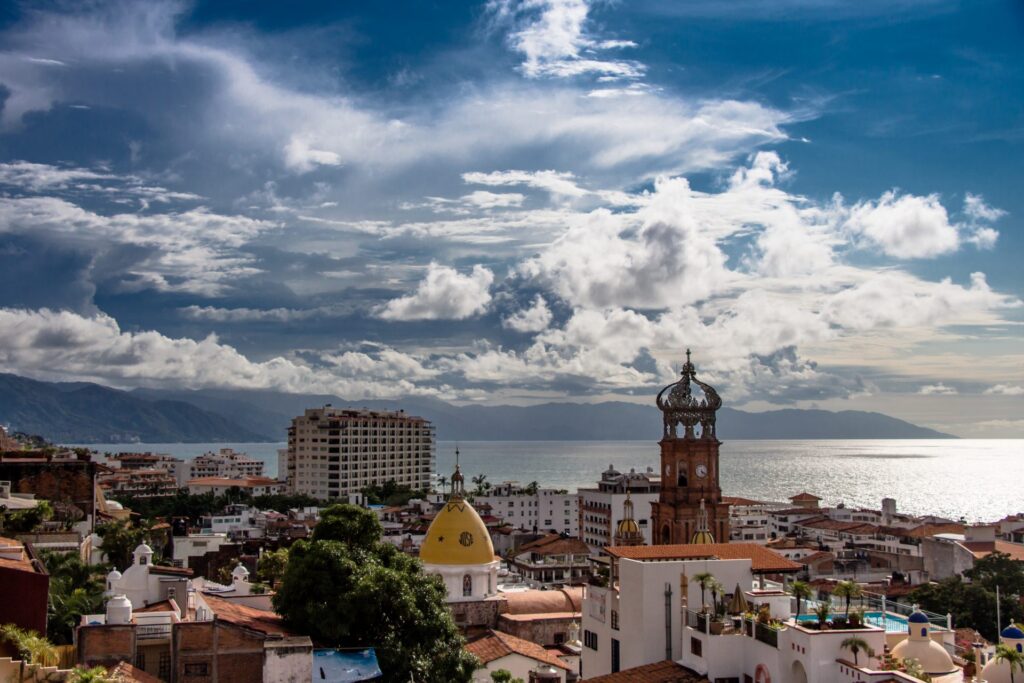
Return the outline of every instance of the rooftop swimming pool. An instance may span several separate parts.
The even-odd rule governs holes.
[[[884,628],[886,632],[893,633],[906,633],[908,630],[908,622],[906,617],[890,613],[884,613],[880,611],[873,612],[864,612],[864,622],[870,625]],[[817,622],[817,616],[810,614],[804,614],[799,617],[799,622]]]

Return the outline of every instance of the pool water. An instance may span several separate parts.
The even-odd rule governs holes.
[[[899,615],[877,611],[878,612],[864,612],[864,622],[872,626],[884,628],[886,632],[893,633],[906,633],[908,630],[908,623],[907,618]],[[817,616],[810,614],[804,614],[799,616],[799,621],[804,622],[817,622]]]

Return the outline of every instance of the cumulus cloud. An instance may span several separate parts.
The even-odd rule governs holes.
[[[522,333],[534,333],[542,331],[548,327],[552,319],[552,313],[543,296],[538,294],[529,308],[520,310],[503,320],[503,327]]]
[[[980,248],[992,248],[998,237],[998,231],[984,224],[1001,218],[1003,211],[987,206],[981,197],[968,194],[965,203],[964,212],[970,221],[966,224],[952,222],[947,211],[936,194],[925,196],[899,195],[894,191],[888,191],[879,200],[859,202],[851,208],[844,228],[862,238],[871,246],[879,248],[887,255],[901,259],[930,258],[956,251],[964,240]]]
[[[1024,386],[1004,384],[997,384],[985,390],[983,394],[990,395],[1015,396],[1020,396],[1024,395]]]
[[[493,272],[480,265],[474,266],[470,275],[463,275],[453,268],[431,263],[425,276],[413,294],[391,300],[376,309],[376,316],[386,320],[419,320],[436,319],[461,320],[484,313],[491,300],[490,287],[494,280]]]

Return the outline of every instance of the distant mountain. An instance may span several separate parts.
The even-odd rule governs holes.
[[[350,401],[330,395],[300,395],[270,391],[228,390],[173,391],[140,389],[132,392],[150,399],[162,398],[191,403],[206,410],[223,415],[251,430],[266,433],[273,441],[283,441],[291,419],[305,409],[328,404],[380,410],[404,409],[407,413],[425,416],[435,424],[439,438],[445,440],[637,440],[657,438],[661,430],[661,415],[654,405],[620,402],[589,404],[561,402],[526,406],[455,406],[433,398],[413,397],[401,400],[370,400]],[[719,411],[718,432],[722,439],[767,439],[954,438],[948,435],[875,412],[789,409],[756,413],[724,408]]]
[[[436,399],[417,397],[400,400],[347,401],[331,395],[295,394],[261,390],[168,390],[138,389],[128,392],[88,383],[48,383],[0,373],[0,422],[22,432],[40,434],[55,442],[94,443],[139,441],[146,442],[241,442],[284,441],[290,420],[308,408],[329,404],[379,410],[402,410],[431,419],[441,440],[630,440],[657,439],[661,431],[661,415],[652,404],[613,402],[586,404],[564,402],[525,406],[456,406]],[[718,433],[723,440],[766,439],[946,438],[950,436],[878,413],[855,411],[836,412],[792,409],[754,413],[725,408],[719,410]]]
[[[66,443],[168,442],[267,441],[267,435],[247,429],[218,414],[206,411],[190,403],[171,400],[146,400],[129,393],[90,383],[47,383],[0,372],[0,423],[25,433],[42,435],[52,442]]]

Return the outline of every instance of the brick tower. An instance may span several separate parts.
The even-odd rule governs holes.
[[[652,504],[652,538],[654,544],[680,544],[698,542],[729,542],[729,505],[723,502],[719,480],[719,442],[715,430],[716,412],[723,402],[713,387],[696,379],[696,372],[687,349],[687,360],[682,369],[679,381],[664,388],[657,397],[657,404],[663,415],[663,435],[660,442],[662,483],[659,501]]]

